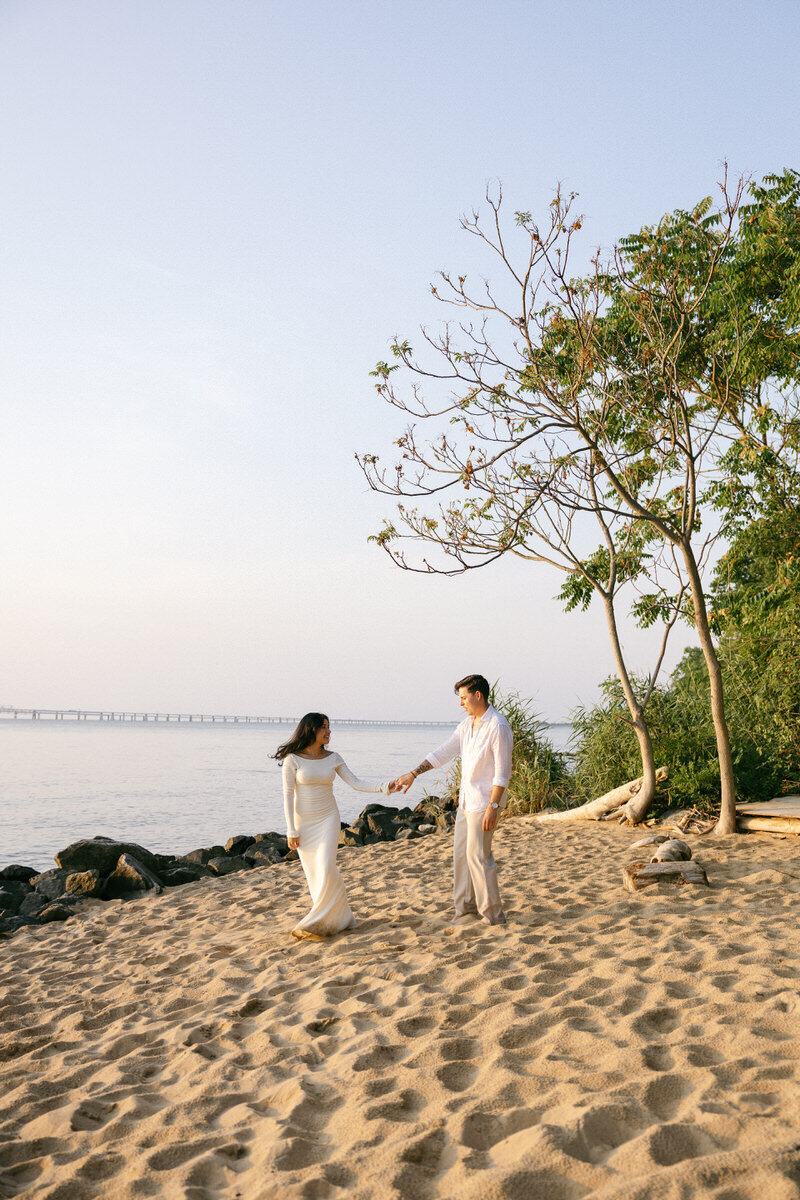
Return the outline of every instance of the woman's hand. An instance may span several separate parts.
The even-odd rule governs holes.
[[[299,837],[288,837],[288,846],[290,850],[295,850],[299,848],[300,841]]]

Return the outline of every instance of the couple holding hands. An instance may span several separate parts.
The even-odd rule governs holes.
[[[289,848],[297,848],[312,899],[312,908],[291,932],[298,939],[320,940],[356,925],[336,862],[341,825],[332,787],[336,775],[356,790],[373,793],[407,792],[419,774],[443,766],[460,754],[461,776],[458,810],[454,833],[454,926],[479,920],[488,925],[505,924],[491,845],[499,810],[503,807],[511,770],[513,736],[507,720],[489,702],[490,687],[483,675],[470,675],[453,685],[466,715],[453,734],[414,769],[390,782],[375,785],[361,780],[351,772],[339,754],[326,749],[331,733],[328,717],[320,713],[306,713],[291,738],[280,746],[273,756],[283,763],[284,802]]]

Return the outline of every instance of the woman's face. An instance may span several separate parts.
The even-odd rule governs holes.
[[[331,729],[328,720],[318,729],[315,738],[315,745],[321,749],[325,747],[329,741],[331,736]]]

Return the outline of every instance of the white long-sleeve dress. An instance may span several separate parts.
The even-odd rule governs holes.
[[[388,793],[388,783],[378,784],[363,781],[352,773],[338,753],[331,752],[322,758],[309,758],[295,754],[288,754],[283,761],[284,805],[288,837],[299,838],[298,854],[305,873],[312,901],[312,908],[292,931],[295,936],[330,936],[357,924],[349,906],[343,881],[335,863],[341,827],[340,816],[333,793],[333,784],[336,774],[357,791]]]

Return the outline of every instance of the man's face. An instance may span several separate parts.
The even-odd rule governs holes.
[[[470,717],[480,716],[485,710],[487,706],[480,692],[470,692],[467,688],[462,686],[458,692],[460,705]]]

